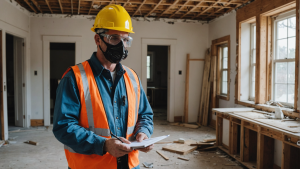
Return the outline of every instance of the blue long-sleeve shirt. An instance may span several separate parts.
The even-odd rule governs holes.
[[[103,148],[106,138],[97,135],[93,132],[86,129],[78,125],[78,123],[80,116],[80,110],[81,106],[79,93],[74,73],[71,69],[60,82],[56,92],[56,99],[54,111],[53,133],[60,142],[68,146],[78,153],[87,155],[92,154],[103,155]],[[91,67],[99,90],[102,98],[110,129],[115,135],[126,138],[128,111],[128,106],[127,99],[124,105],[122,97],[124,96],[127,98],[126,87],[123,75],[125,71],[120,63],[116,65],[116,76],[114,82],[112,82],[112,77],[110,71],[104,68],[96,56],[96,51],[88,61]],[[134,136],[141,132],[146,134],[149,139],[153,132],[153,112],[150,106],[140,81],[140,101],[138,115],[138,120],[136,126],[137,131]]]

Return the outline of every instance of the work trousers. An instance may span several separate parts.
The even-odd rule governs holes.
[[[117,169],[129,169],[128,162],[128,155],[124,155],[124,156],[117,158]],[[69,166],[68,169],[71,169]]]

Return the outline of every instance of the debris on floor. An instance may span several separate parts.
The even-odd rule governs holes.
[[[11,144],[16,144],[17,142],[18,141],[14,141],[8,140],[8,143]]]
[[[169,160],[170,159],[159,151],[157,150],[156,152],[164,158],[165,160]]]
[[[185,161],[189,161],[191,159],[182,157],[179,156],[178,159],[185,160]]]
[[[153,163],[149,163],[145,162],[142,164],[147,168],[153,168]]]
[[[175,126],[179,126],[189,128],[196,129],[200,127],[197,123],[197,125],[193,124],[181,123],[169,123],[170,125]]]
[[[2,147],[2,145],[6,142],[1,140],[0,140],[0,147]]]
[[[25,143],[33,145],[36,145],[37,147],[38,143],[38,142],[31,141],[30,140],[28,141],[23,142]]]

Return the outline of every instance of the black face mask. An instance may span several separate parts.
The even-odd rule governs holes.
[[[118,63],[122,60],[126,59],[128,55],[128,50],[126,50],[122,41],[121,41],[116,45],[112,45],[104,41],[104,40],[103,36],[99,35],[102,41],[106,44],[107,48],[105,52],[102,49],[100,45],[99,46],[99,47],[106,59],[112,63]]]

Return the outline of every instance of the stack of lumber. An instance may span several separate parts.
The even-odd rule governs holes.
[[[206,53],[205,60],[204,71],[203,75],[202,86],[200,102],[199,117],[198,121],[201,125],[206,126],[208,125],[209,105],[210,101],[210,95],[211,83],[213,82],[214,78],[213,76],[215,67],[215,61],[216,57],[211,57],[211,54],[209,49],[208,48]]]

